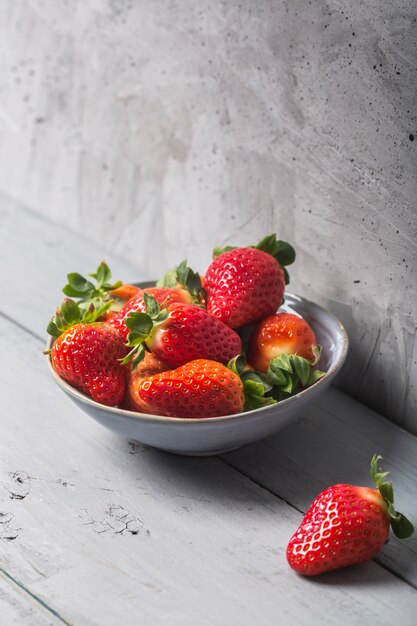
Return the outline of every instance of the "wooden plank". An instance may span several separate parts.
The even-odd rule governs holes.
[[[18,585],[10,581],[10,579],[0,571],[0,623],[5,626],[21,626],[25,624],[32,626],[61,626],[66,623],[60,619],[32,598]]]
[[[416,471],[415,464],[407,465],[415,456],[415,438],[408,435],[368,409],[333,390],[322,402],[323,410],[314,405],[306,420],[301,420],[299,427],[287,429],[268,441],[267,448],[263,443],[229,456],[227,460],[262,484],[282,495],[301,510],[305,509],[312,497],[331,481],[355,480],[359,482],[367,479],[368,459],[376,448],[385,455],[387,464],[394,469],[403,459],[395,460],[390,452],[393,441],[399,439],[401,446],[399,457],[404,456],[405,464],[397,490],[398,498],[411,487]],[[105,255],[103,249],[65,229],[13,204],[0,205],[0,263],[9,270],[0,274],[0,310],[38,335],[44,336],[45,322],[61,296],[60,291],[67,271],[74,268],[84,273],[86,268],[93,268],[104,255],[114,269],[114,275],[133,280],[144,278],[135,268],[111,255]],[[396,546],[394,542],[384,550],[384,563],[395,568],[395,558],[401,554],[397,571],[404,572],[404,563],[417,551],[414,539]],[[308,473],[305,470],[304,458],[308,464]],[[30,316],[26,310],[30,302]],[[341,422],[340,414],[345,416]]]
[[[289,570],[284,557],[286,543],[302,517],[295,509],[216,459],[194,459],[174,456],[129,443],[107,432],[77,409],[50,380],[38,340],[0,316],[2,400],[2,436],[0,442],[0,470],[1,512],[12,516],[9,523],[17,536],[1,546],[3,567],[72,624],[86,626],[153,624],[210,624],[271,625],[280,616],[288,625],[306,624],[306,620],[328,624],[392,623],[413,624],[417,608],[417,595],[412,588],[373,562],[330,575],[320,582],[303,579]]]
[[[97,244],[93,244],[87,239],[74,234],[69,228],[56,225],[34,213],[15,204],[1,199],[0,206],[0,265],[3,269],[0,273],[0,311],[42,337],[46,335],[46,323],[64,297],[61,290],[66,282],[66,273],[76,270],[84,275],[95,270],[99,262],[105,258],[110,265],[115,280],[122,279],[126,281],[146,279],[140,269],[119,259],[116,255],[110,254]]]
[[[382,454],[385,469],[390,471],[394,487],[396,506],[417,524],[417,438],[396,426],[373,411],[337,390],[332,388],[316,401],[299,419],[297,424],[289,426],[268,439],[246,447],[222,457],[230,465],[292,504],[301,511],[305,511],[315,496],[324,488],[335,483],[346,483],[371,485],[369,474],[370,459],[375,452]],[[417,587],[417,533],[407,541],[399,541],[393,538],[376,559]]]

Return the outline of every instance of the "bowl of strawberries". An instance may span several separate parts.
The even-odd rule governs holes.
[[[120,281],[112,283],[110,270],[104,261],[88,279],[77,273],[71,273],[63,290],[66,297],[48,324],[49,340],[46,351],[50,371],[57,384],[82,410],[104,426],[125,437],[174,453],[190,455],[210,455],[222,453],[268,436],[291,422],[333,379],[343,364],[348,350],[348,338],[340,321],[320,306],[285,290],[289,280],[287,268],[296,258],[293,247],[270,234],[255,246],[215,248],[212,261],[203,277],[189,268],[185,260],[156,283],[126,284]]]

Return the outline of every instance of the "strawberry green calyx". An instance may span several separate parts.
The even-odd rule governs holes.
[[[60,307],[57,308],[55,317],[51,319],[47,327],[47,333],[56,338],[60,336],[65,330],[74,325],[80,323],[86,324],[96,322],[110,307],[113,301],[109,301],[98,309],[92,302],[87,309],[83,309],[73,300],[69,298],[65,298]]]
[[[205,294],[199,273],[193,271],[187,264],[187,260],[183,260],[178,266],[168,271],[156,284],[157,287],[174,288],[179,287],[188,291],[192,296],[194,303],[199,304],[205,301]]]
[[[391,482],[384,480],[389,474],[389,472],[381,472],[378,466],[379,461],[384,460],[381,455],[374,454],[371,461],[370,475],[378,490],[385,502],[390,520],[391,527],[396,537],[402,539],[410,537],[414,531],[414,526],[403,514],[395,510],[394,504],[393,487]]]
[[[248,411],[277,403],[275,399],[265,395],[273,389],[264,375],[258,372],[246,368],[247,364],[245,355],[241,354],[233,358],[227,365],[229,369],[239,376],[243,384],[244,389],[245,401],[244,410]]]
[[[257,249],[272,255],[277,261],[283,270],[285,277],[285,283],[289,285],[289,275],[286,266],[290,265],[295,261],[296,255],[294,248],[291,245],[284,241],[277,239],[276,234],[266,235],[256,246],[248,246]],[[227,251],[233,250],[237,247],[231,246],[227,246],[223,248],[217,247],[213,248],[213,259]]]
[[[156,299],[144,292],[144,300],[146,307],[146,313],[142,312],[131,312],[124,322],[130,331],[127,337],[127,346],[133,347],[129,353],[121,361],[122,365],[131,362],[133,370],[143,360],[146,350],[145,342],[151,337],[153,329],[163,323],[168,317],[168,311],[165,309],[161,309]]]
[[[321,353],[321,347],[317,345],[313,347],[314,361],[311,362],[306,359],[295,354],[288,355],[283,353],[271,360],[266,374],[266,378],[273,388],[273,394],[278,400],[283,399],[298,392],[302,389],[310,386],[322,378],[326,373],[313,367],[319,361]]]
[[[123,284],[121,280],[112,284],[109,282],[111,278],[111,271],[104,260],[99,265],[95,273],[88,275],[96,281],[96,285],[78,273],[74,272],[67,275],[68,282],[63,289],[64,294],[72,298],[79,298],[79,304],[83,305],[87,305],[91,303],[99,307],[111,299],[109,292],[119,287]]]
[[[226,246],[223,248],[217,246],[213,248],[212,256],[214,260],[217,257],[226,252],[236,249],[236,246]]]

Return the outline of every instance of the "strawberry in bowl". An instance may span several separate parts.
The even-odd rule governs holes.
[[[324,309],[284,290],[288,275],[286,268],[294,259],[295,254],[292,248],[272,235],[265,238],[257,246],[219,250],[202,279],[183,262],[157,283],[111,283],[108,266],[102,263],[92,277],[96,284],[74,272],[63,291],[79,301],[68,301],[49,324],[48,363],[55,381],[80,408],[102,424],[120,434],[159,448],[182,454],[216,454],[268,436],[294,419],[300,410],[326,388],[343,364],[347,350],[347,336],[340,322]],[[66,342],[59,336],[76,332],[63,326],[82,327],[89,322],[93,330],[77,331],[77,351],[86,357],[80,362],[70,366],[60,355]],[[110,383],[103,382],[102,390],[109,390],[109,398],[97,395],[90,382],[105,374],[105,363],[118,383],[116,393]],[[109,345],[109,353],[99,341],[87,341],[97,333]],[[248,347],[244,338],[251,327],[253,332]],[[291,340],[301,336],[301,344]],[[77,375],[69,375],[71,368]]]

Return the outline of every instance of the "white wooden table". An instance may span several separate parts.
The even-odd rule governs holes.
[[[0,453],[0,626],[26,625],[126,626],[160,624],[176,626],[309,624],[417,624],[417,537],[400,543],[393,538],[374,562],[329,574],[319,579],[304,579],[291,572],[285,560],[285,546],[311,500],[324,487],[337,482],[368,483],[369,460],[374,451],[382,454],[395,482],[397,507],[417,521],[417,439],[333,388],[293,424],[271,438],[218,458],[196,459],[173,456],[115,437],[78,410],[53,383],[44,362],[45,324],[58,300],[66,271],[94,268],[103,257],[110,262],[116,276],[128,280],[149,278],[90,243],[4,200],[0,201],[0,266],[1,424]]]

